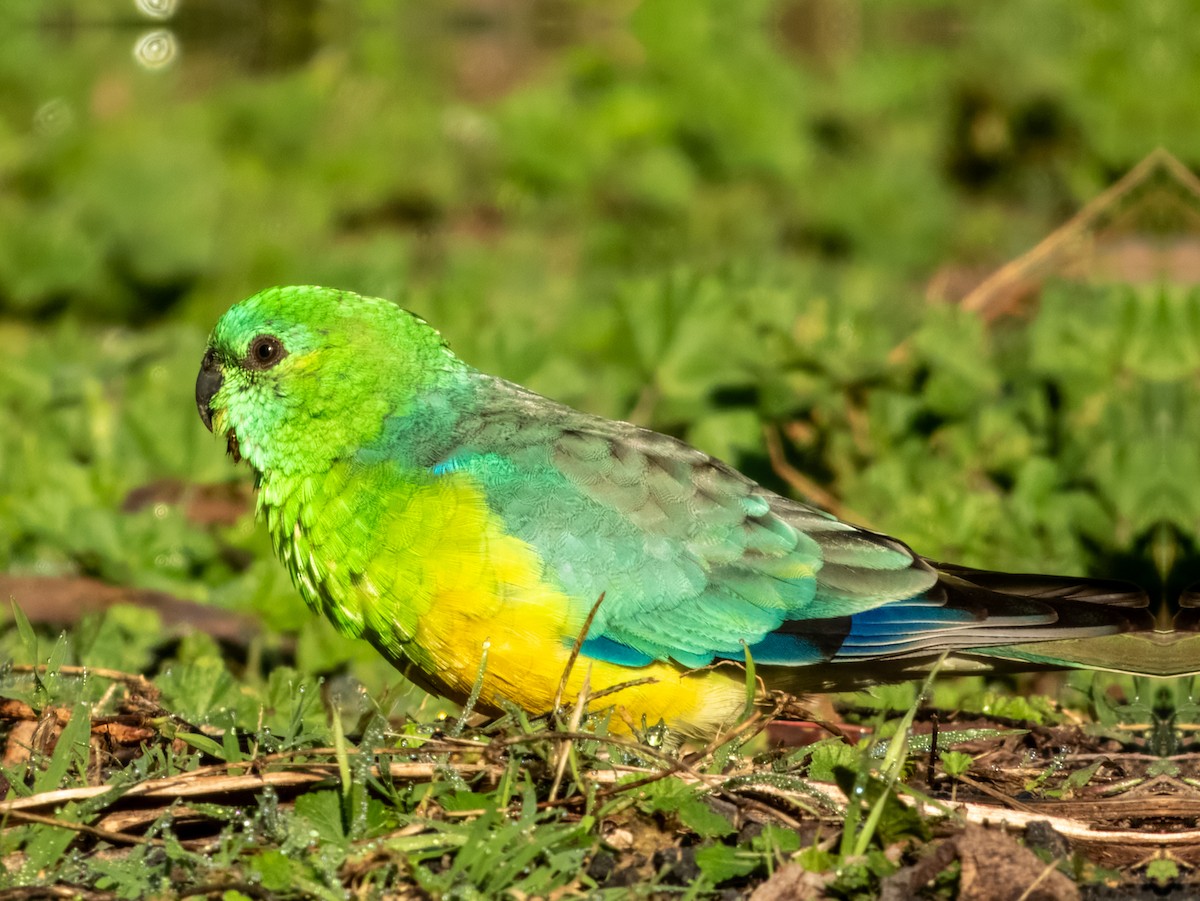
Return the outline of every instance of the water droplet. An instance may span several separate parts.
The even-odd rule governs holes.
[[[42,104],[35,113],[33,119],[34,130],[40,135],[54,137],[65,133],[74,122],[74,114],[69,104],[63,98],[54,98]]]
[[[134,4],[137,10],[147,17],[161,21],[168,19],[175,13],[178,5],[178,0],[134,0]]]
[[[134,59],[144,68],[150,70],[156,70],[164,68],[176,58],[178,51],[176,38],[170,30],[161,29],[144,33],[135,43],[133,49]]]

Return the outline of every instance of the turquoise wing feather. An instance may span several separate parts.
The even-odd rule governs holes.
[[[476,413],[460,420],[456,445],[434,464],[435,471],[468,471],[480,484],[509,531],[534,547],[563,589],[585,612],[602,593],[606,596],[584,649],[589,655],[632,666],[669,658],[687,666],[703,666],[718,658],[743,659],[746,644],[763,663],[802,664],[832,659],[840,647],[877,648],[874,653],[900,653],[926,635],[942,635],[948,627],[976,623],[978,611],[946,608],[943,600],[923,597],[938,583],[938,572],[898,541],[847,525],[822,512],[771,493],[720,462],[675,439],[627,424],[582,414],[503,381],[487,379]],[[885,605],[891,607],[887,616],[862,616]]]
[[[1007,576],[929,563],[899,541],[842,522],[824,512],[774,494],[723,463],[676,439],[631,425],[582,413],[499,379],[475,372],[473,388],[453,428],[447,428],[430,464],[434,472],[467,471],[477,480],[508,531],[534,547],[563,592],[577,605],[573,619],[579,623],[598,597],[605,596],[582,650],[587,656],[633,667],[667,659],[694,668],[722,659],[743,660],[746,647],[761,664],[795,666],[929,656],[1053,638],[1068,639],[1144,627],[1145,595],[1122,584],[1039,576]]]

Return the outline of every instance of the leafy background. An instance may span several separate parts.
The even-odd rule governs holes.
[[[59,661],[158,673],[173,708],[216,725],[237,720],[238,679],[279,695],[264,672],[284,660],[300,678],[351,673],[375,695],[390,685],[402,710],[438,710],[364,649],[341,639],[304,609],[248,514],[247,472],[234,469],[196,417],[191,391],[208,328],[230,303],[270,284],[324,283],[394,299],[432,321],[468,362],[580,407],[683,436],[783,492],[799,489],[845,516],[904,539],[925,555],[983,567],[1115,575],[1178,587],[1194,576],[1200,477],[1195,456],[1198,301],[1186,284],[1131,276],[1045,279],[1021,314],[989,323],[955,303],[989,272],[1031,247],[1158,146],[1200,164],[1193,112],[1199,55],[1184,4],[892,2],[848,0],[647,0],[637,3],[483,0],[440,7],[386,2],[271,4],[12,0],[0,8],[0,573],[79,579],[201,603],[257,623],[232,677],[221,645],[124,606],[93,613],[54,644],[63,617],[40,610],[43,595],[19,598]],[[31,639],[14,626],[0,635],[0,656],[28,657]],[[366,703],[348,680],[344,704]]]
[[[163,24],[141,9],[80,2],[3,5],[0,111],[0,310],[6,355],[0,383],[0,568],[13,573],[82,574],[252,611],[323,646],[337,644],[306,616],[247,521],[215,534],[190,524],[177,504],[121,509],[131,491],[163,478],[206,484],[240,478],[195,418],[190,390],[207,328],[230,302],[277,282],[329,284],[394,298],[434,322],[468,361],[584,408],[681,435],[783,490],[768,462],[763,425],[791,424],[787,456],[853,518],[900,537],[930,556],[990,567],[1141,575],[1163,471],[1137,458],[1149,415],[1174,402],[1143,399],[1158,333],[1187,337],[1191,300],[1161,286],[1048,287],[1039,317],[996,330],[936,299],[937,285],[981,276],[1031,246],[1160,142],[1185,158],[1194,145],[1184,88],[1197,57],[1178,45],[1177,8],[1164,2],[1142,16],[1102,2],[1077,6],[807,2],[593,4],[483,3],[439,11],[381,3],[271,10],[219,3],[184,4]],[[1172,511],[1186,555],[1200,504]],[[1175,485],[1196,485],[1190,455],[1178,454]],[[1190,356],[1164,379],[1187,382]],[[1148,311],[1162,293],[1166,321]],[[1148,338],[1130,350],[1131,327]]]

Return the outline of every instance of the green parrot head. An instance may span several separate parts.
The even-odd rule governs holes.
[[[258,472],[322,471],[331,462],[366,446],[379,435],[388,416],[404,414],[414,398],[441,374],[462,366],[449,352],[439,334],[422,320],[387,301],[320,287],[288,287],[267,289],[231,307],[213,328],[196,383],[196,403],[206,427],[227,436],[230,453],[237,459],[246,458]]]

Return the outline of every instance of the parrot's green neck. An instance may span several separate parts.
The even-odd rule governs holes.
[[[330,459],[322,455],[308,455],[307,465],[258,470],[258,515],[266,520],[275,550],[308,606],[330,617],[344,633],[369,638],[394,660],[406,655],[418,618],[428,605],[414,596],[405,597],[396,584],[391,587],[386,619],[376,625],[382,608],[364,575],[382,554],[414,555],[416,561],[429,554],[424,545],[439,540],[431,527],[398,542],[394,525],[399,517],[413,524],[430,524],[440,517],[433,509],[446,503],[438,467],[458,444],[458,421],[475,409],[472,371],[464,367],[456,372],[439,371],[424,391],[409,396],[406,412],[385,418],[374,436],[357,451]]]

